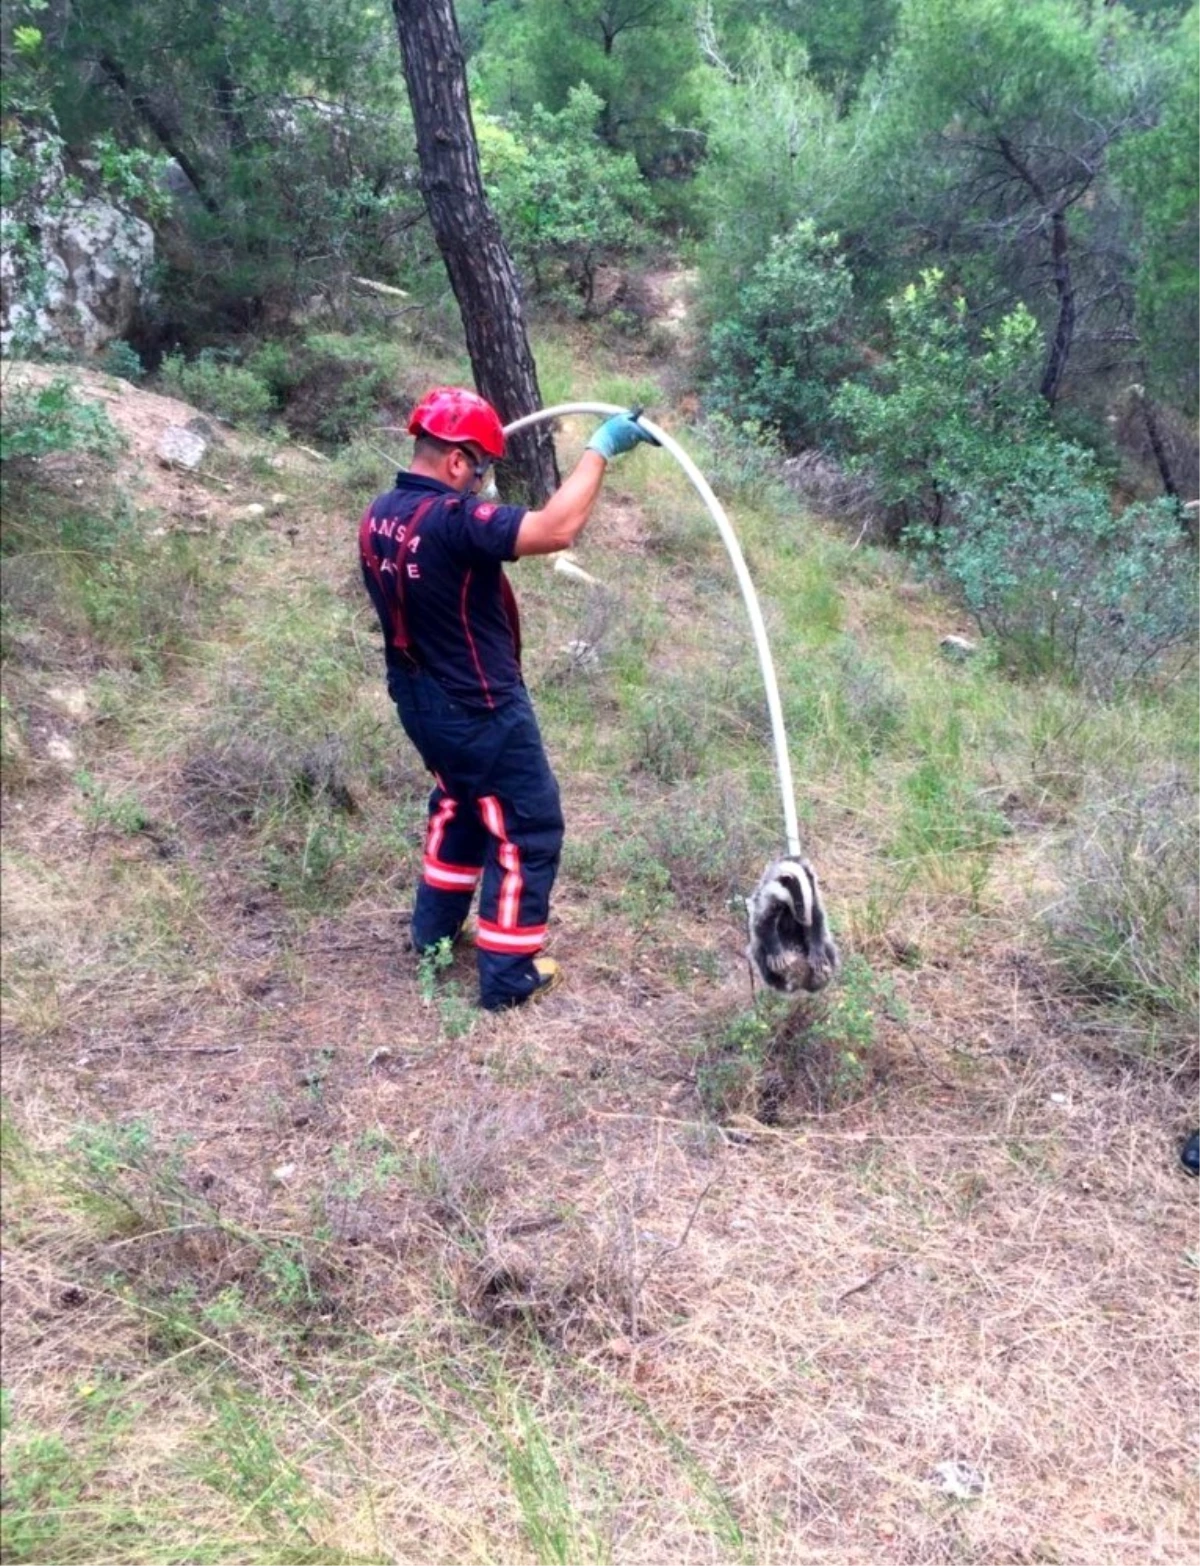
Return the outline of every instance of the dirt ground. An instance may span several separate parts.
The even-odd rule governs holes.
[[[521,1370],[523,1391],[560,1447],[578,1515],[592,1516],[588,1473],[603,1473],[604,1558],[619,1561],[1078,1563],[1180,1566],[1197,1558],[1197,1187],[1180,1172],[1176,1145],[1193,1113],[1186,1086],[1114,1065],[1095,1020],[1062,1000],[1015,915],[983,928],[932,902],[892,936],[920,944],[922,965],[889,969],[906,1021],[884,1016],[865,1094],[835,1108],[794,1058],[714,1119],[700,1077],[706,1033],[750,1000],[738,917],[709,914],[672,943],[598,908],[585,871],[564,867],[550,945],[570,980],[538,1010],[478,1019],[456,1038],[404,950],[405,865],[362,887],[337,916],[303,921],[241,874],[237,856],[171,807],[175,780],[145,755],[109,761],[144,782],[172,827],[165,836],[96,837],[74,810],[63,773],[38,755],[33,782],[6,803],[7,907],[14,943],[45,927],[91,978],[59,992],[52,1027],[4,1029],[4,1092],[31,1147],[53,1154],[77,1124],[145,1118],[165,1144],[184,1137],[187,1186],[241,1232],[303,1233],[322,1210],[325,1323],[380,1353],[414,1341],[449,1352],[468,1330]],[[328,1505],[318,1543],[370,1560],[538,1558],[479,1451],[441,1435],[425,1404],[368,1355],[351,1391],[313,1408],[303,1375],[260,1361],[243,1370],[304,1431],[302,1468]],[[167,1486],[175,1434],[167,1391],[156,1419],[154,1362],[105,1279],[135,1243],[81,1238],[62,1217],[39,1229],[27,1218],[4,1239],[4,1382],[66,1430],[61,1388],[104,1371],[138,1387],[148,1408],[142,1485]],[[149,886],[182,861],[195,878],[196,965],[152,974],[91,967],[113,878]],[[89,375],[130,444],[124,462],[144,504],[213,522],[256,496],[239,485],[167,473],[152,458],[162,427],[196,417],[186,406]],[[162,1294],[187,1276],[208,1295],[251,1277],[244,1246],[193,1253],[147,1244],[142,1277]],[[871,868],[850,822],[840,844],[828,811],[819,853],[831,907],[864,892]],[[346,1183],[346,1160],[372,1136],[441,1182]],[[317,512],[289,511],[305,560],[343,590],[342,539]],[[583,839],[605,806],[602,778],[564,779],[571,834]],[[345,1481],[311,1427],[343,1422],[353,1399],[356,1481]],[[610,514],[612,548],[637,555],[645,545],[635,506],[618,497]],[[58,722],[103,755],[96,717]],[[458,953],[450,977],[470,993],[470,950]],[[320,1373],[317,1327],[304,1372]]]

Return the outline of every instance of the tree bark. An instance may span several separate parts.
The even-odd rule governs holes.
[[[1139,386],[1134,388],[1134,393],[1158,470],[1164,493],[1174,501],[1185,530],[1190,533],[1190,527],[1181,508],[1181,498],[1171,467],[1170,460],[1154,404],[1143,388]]]
[[[105,51],[97,57],[97,63],[105,74],[125,96],[133,112],[137,114],[151,131],[167,153],[177,164],[210,214],[218,217],[220,210],[197,166],[190,159],[165,118],[157,112],[146,94],[135,91],[119,61]]]
[[[1051,214],[1053,277],[1059,303],[1059,314],[1039,393],[1052,408],[1056,403],[1072,345],[1075,320],[1075,296],[1069,258],[1066,216],[1064,211],[1056,210]]]
[[[478,392],[493,404],[505,424],[542,406],[534,359],[527,339],[517,273],[484,190],[467,90],[463,50],[451,0],[392,0],[407,87],[415,124],[423,198],[459,309]],[[539,425],[512,438],[509,458],[499,469],[498,482],[506,498],[520,498],[537,507],[545,503],[560,481],[552,439],[546,425]]]

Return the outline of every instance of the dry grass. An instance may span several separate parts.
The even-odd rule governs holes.
[[[96,775],[136,790],[164,831],[126,833],[85,818],[68,778],[40,763],[6,803],[5,1098],[4,1379],[11,1415],[3,1456],[15,1560],[462,1561],[1056,1563],[1181,1566],[1197,1554],[1195,1190],[1178,1171],[1174,1141],[1194,1113],[1186,1083],[1124,1068],[1099,1031],[1110,1023],[1064,998],[1029,929],[1030,896],[1052,875],[1034,817],[1001,844],[978,885],[954,866],[883,862],[884,795],[910,758],[883,759],[876,783],[833,770],[805,777],[806,835],[846,946],[888,977],[904,1010],[880,1015],[859,1091],[815,1099],[802,1072],[780,1075],[767,1125],[753,1090],[718,1123],[706,1108],[704,1069],[750,1004],[739,917],[724,904],[732,866],[759,853],[758,824],[730,821],[733,840],[679,854],[674,888],[648,886],[617,853],[636,819],[663,863],[698,816],[747,812],[762,791],[737,769],[673,786],[638,780],[616,799],[610,779],[629,754],[612,685],[548,676],[572,839],[555,908],[552,944],[569,984],[541,1009],[496,1017],[469,1013],[470,955],[462,952],[428,1001],[401,946],[412,845],[394,837],[330,912],[254,878],[255,838],[227,821],[213,836],[213,804],[253,789],[256,769],[237,748],[199,753],[187,741],[213,731],[216,646],[178,679],[172,729],[147,716],[128,739],[82,723],[78,738]],[[345,541],[300,490],[289,520],[310,577],[342,591]],[[232,610],[243,627],[296,576],[292,551],[257,558]],[[681,633],[639,646],[653,673],[686,677],[704,651]],[[566,602],[541,578],[531,582],[532,636],[558,647]],[[380,774],[351,785],[363,821],[387,820],[396,781]],[[58,1438],[72,1459],[38,1490],[33,1436]],[[944,1493],[938,1466],[963,1463],[983,1486],[973,1500]],[[364,645],[362,711],[389,718],[375,688],[374,646]],[[296,771],[283,745],[261,774],[282,789]],[[638,643],[629,610],[613,622],[613,650]],[[630,557],[642,560],[637,526],[621,511]]]

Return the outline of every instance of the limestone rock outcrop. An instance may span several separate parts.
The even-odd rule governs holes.
[[[129,331],[142,293],[148,284],[155,253],[154,234],[148,223],[110,197],[87,194],[79,177],[70,177],[63,161],[63,143],[51,128],[32,128],[0,149],[6,164],[6,182],[17,194],[6,207],[0,227],[0,349],[5,355],[58,348],[92,354]]]

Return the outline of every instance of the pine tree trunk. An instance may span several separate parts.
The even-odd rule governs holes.
[[[392,0],[407,86],[415,124],[423,197],[459,308],[478,391],[492,403],[505,423],[542,406],[534,360],[528,343],[516,271],[484,191],[467,90],[462,45],[451,0]],[[515,436],[498,479],[506,498],[521,498],[534,505],[543,505],[560,481],[553,443],[545,424]]]
[[[1056,210],[1051,215],[1053,278],[1059,301],[1059,313],[1054,336],[1040,387],[1040,394],[1052,408],[1056,404],[1071,349],[1075,324],[1075,297],[1069,257],[1066,218],[1064,211]]]

